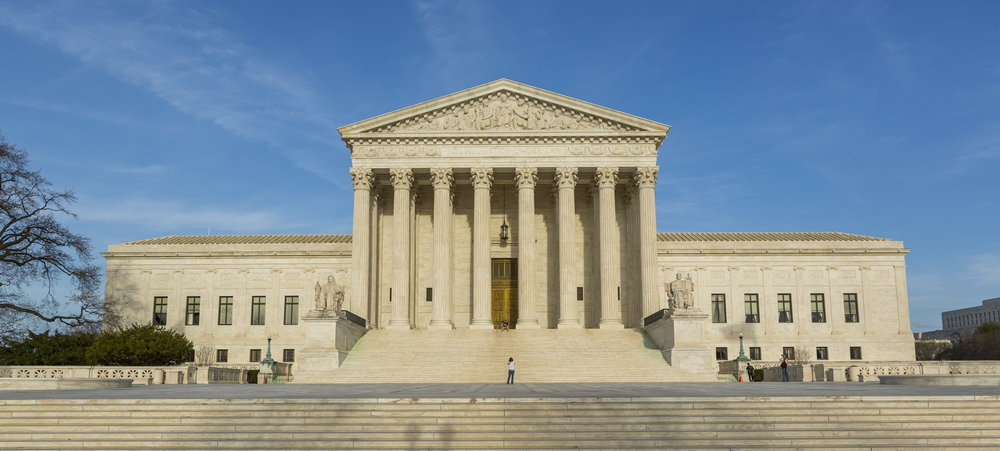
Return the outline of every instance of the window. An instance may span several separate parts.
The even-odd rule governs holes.
[[[816,293],[810,295],[810,299],[812,318],[812,322],[817,323],[826,323],[825,308],[825,303],[824,294],[814,294]]]
[[[783,349],[782,353],[786,356],[788,360],[795,360],[795,348],[793,347],[783,347]]]
[[[749,349],[750,359],[753,360],[761,360],[761,348],[759,347],[750,347]]]
[[[187,311],[185,325],[191,326],[194,325],[199,325],[200,319],[200,297],[189,296],[187,299]]]
[[[249,361],[252,362],[260,362],[261,360],[261,350],[259,349],[252,349],[250,350],[250,354]]]
[[[760,323],[759,313],[758,294],[744,294],[745,302],[745,323]]]
[[[850,359],[853,360],[861,360],[862,356],[861,347],[850,347]]]
[[[723,361],[728,360],[728,351],[726,347],[716,347],[716,359],[720,361]]]
[[[158,325],[166,325],[167,317],[167,297],[154,297],[153,324]]]
[[[228,362],[228,350],[224,349],[218,349],[217,352],[216,361],[220,363],[224,363]]]
[[[577,299],[578,301],[582,301],[584,299],[583,296],[583,287],[577,287]]]
[[[251,325],[265,325],[265,315],[266,311],[265,306],[265,296],[252,296]]]
[[[433,291],[432,287],[427,287],[426,290],[426,302],[433,302]]]
[[[726,323],[726,319],[725,294],[711,294],[712,312],[712,319],[713,323]]]
[[[219,312],[218,325],[232,325],[233,299],[231,296],[220,296],[219,301]]]
[[[791,295],[788,293],[778,294],[778,303],[779,323],[789,323],[793,322],[792,307]]]
[[[817,347],[816,350],[816,355],[817,360],[828,360],[828,348],[826,347]]]
[[[191,362],[195,362],[195,350],[191,349],[188,353],[186,358],[186,362],[190,363]]]
[[[290,363],[295,361],[295,350],[293,349],[284,349],[283,352],[283,362]]]
[[[852,323],[859,323],[857,293],[844,293],[844,300],[845,322]]]
[[[299,307],[299,296],[285,296],[284,321],[284,325],[298,325]]]

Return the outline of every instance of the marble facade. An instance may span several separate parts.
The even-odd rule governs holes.
[[[669,308],[666,285],[679,273],[690,274],[695,287],[691,307],[710,313],[714,294],[727,296],[727,323],[704,321],[705,352],[725,346],[735,358],[734,337],[741,331],[757,340],[769,359],[786,346],[827,346],[838,360],[848,347],[865,346],[866,359],[904,360],[913,358],[906,294],[903,243],[849,234],[656,234],[657,156],[669,126],[511,81],[500,80],[340,128],[341,135],[351,153],[354,199],[352,235],[165,237],[108,247],[107,296],[127,320],[145,322],[153,315],[153,297],[166,298],[166,322],[196,342],[224,346],[242,363],[268,334],[278,336],[288,349],[305,349],[311,344],[299,321],[288,320],[288,297],[296,297],[301,318],[313,307],[313,287],[333,274],[346,293],[342,308],[366,320],[368,329],[495,329],[494,261],[516,261],[516,305],[514,329],[641,328],[645,317]],[[791,324],[776,321],[777,293],[793,294],[793,311],[804,315]],[[266,317],[282,319],[249,326],[246,319],[252,296],[266,297]],[[829,323],[805,322],[812,294],[824,293]],[[856,294],[861,310],[858,323],[846,323],[836,296]],[[743,322],[743,294],[758,294],[761,323]],[[220,295],[233,297],[232,325],[219,325]],[[190,296],[203,299],[200,325],[189,325]],[[500,229],[508,224],[510,236],[501,240]]]

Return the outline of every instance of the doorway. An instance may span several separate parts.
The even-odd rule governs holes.
[[[502,321],[508,321],[510,328],[514,329],[517,319],[518,303],[517,290],[517,259],[492,259],[492,300],[491,304],[492,320],[496,329],[500,329]]]

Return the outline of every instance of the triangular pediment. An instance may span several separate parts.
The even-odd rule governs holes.
[[[344,138],[383,135],[478,134],[542,133],[549,134],[638,133],[666,134],[670,126],[505,79],[492,82],[346,126],[339,129]]]

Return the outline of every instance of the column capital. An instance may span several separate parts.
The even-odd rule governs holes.
[[[599,188],[614,188],[618,179],[618,173],[619,171],[617,167],[597,167],[595,174],[595,180]]]
[[[450,168],[430,168],[432,186],[436,189],[451,189],[454,180],[453,175],[453,170]]]
[[[658,166],[650,166],[648,167],[637,167],[635,174],[635,179],[639,188],[654,188],[658,177]]]
[[[413,182],[412,170],[407,168],[392,168],[390,171],[391,182],[395,190],[406,190],[410,189]]]
[[[575,188],[578,178],[578,169],[571,167],[561,167],[556,169],[554,183],[560,188]]]
[[[471,168],[471,179],[474,188],[479,189],[483,188],[488,189],[493,185],[493,172],[492,168],[480,167]]]
[[[353,168],[352,166],[349,170],[354,188],[356,190],[370,190],[374,181],[374,174],[372,170],[368,168]]]
[[[519,189],[534,189],[537,181],[537,168],[531,167],[519,167],[515,169],[515,180]]]

